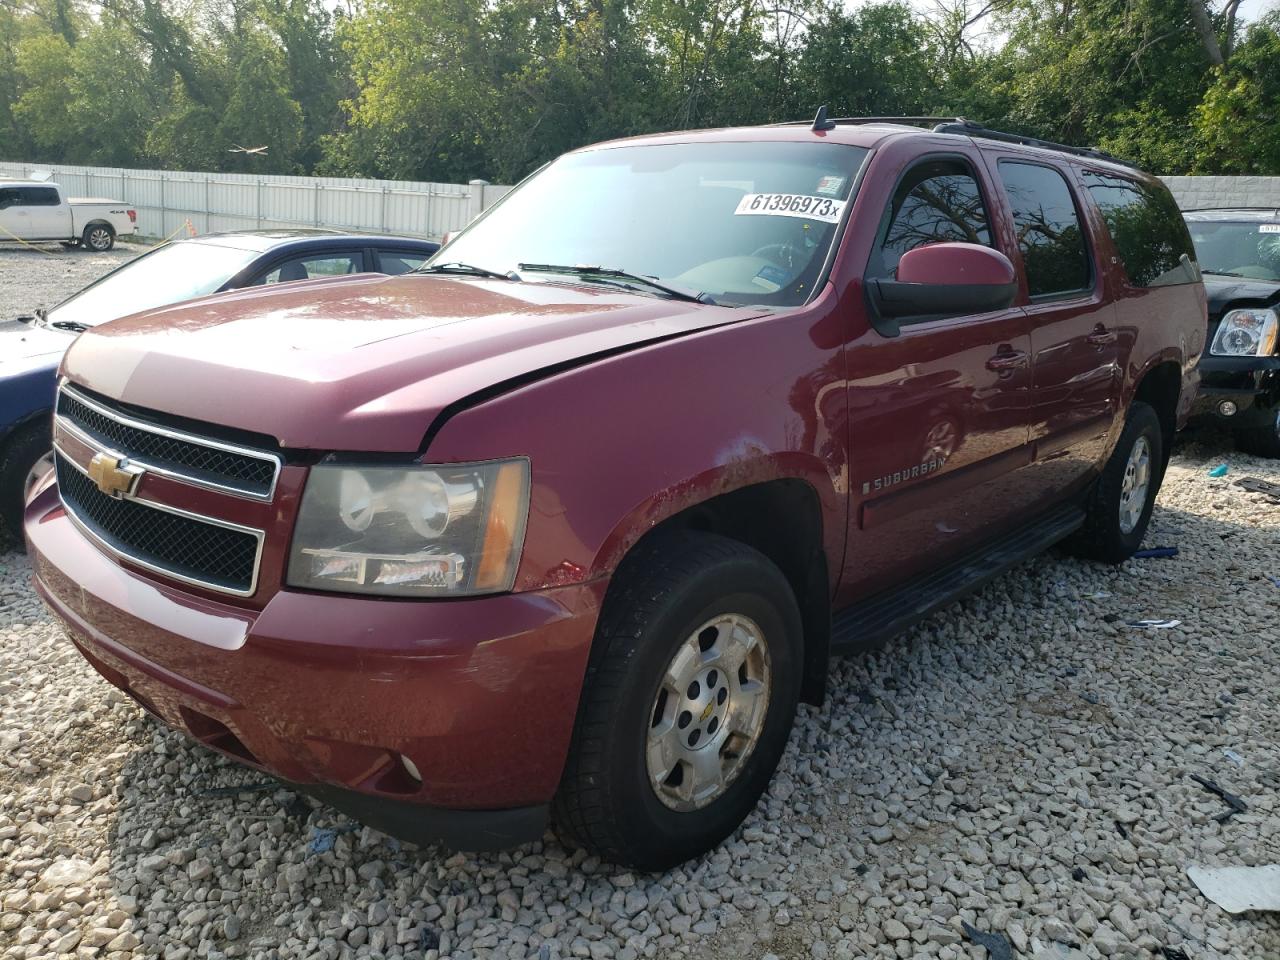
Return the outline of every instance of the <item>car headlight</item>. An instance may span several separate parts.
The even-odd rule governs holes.
[[[1247,308],[1228,311],[1222,318],[1211,346],[1211,354],[1225,356],[1268,356],[1274,352],[1277,335],[1277,313],[1272,309]]]
[[[511,590],[523,542],[529,495],[529,463],[525,459],[469,464],[429,466],[321,464],[310,469],[290,552],[287,582],[293,586],[330,591],[408,596],[463,596]]]

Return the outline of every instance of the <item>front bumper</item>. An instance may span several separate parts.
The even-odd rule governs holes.
[[[1280,357],[1226,357],[1204,356],[1200,362],[1201,383],[1192,412],[1192,416],[1212,419],[1222,425],[1235,428],[1254,428],[1273,424],[1280,404]],[[1220,410],[1223,401],[1231,401],[1236,407],[1235,414],[1225,415]]]
[[[411,840],[440,839],[465,849],[490,849],[539,837],[564,764],[605,581],[528,593],[443,601],[401,601],[280,590],[261,610],[196,597],[107,557],[74,528],[49,485],[29,504],[25,524],[38,590],[84,656],[102,675],[158,717],[218,751],[296,784],[364,820]]]

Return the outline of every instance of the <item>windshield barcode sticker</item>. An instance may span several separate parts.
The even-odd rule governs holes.
[[[817,220],[829,223],[837,223],[844,209],[845,201],[824,197],[797,194],[763,193],[757,194],[749,193],[743,196],[735,211],[735,215],[756,215],[785,216]]]
[[[1259,233],[1280,233],[1280,224],[1261,224],[1259,228]]]

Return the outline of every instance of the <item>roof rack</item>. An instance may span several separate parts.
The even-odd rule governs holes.
[[[954,117],[919,116],[878,116],[829,118],[826,114],[826,106],[822,105],[813,121],[789,121],[772,124],[772,126],[810,126],[816,130],[832,129],[835,125],[854,125],[884,123],[919,125],[927,125],[958,122],[967,123],[964,118]]]
[[[1033,137],[990,129],[980,124],[957,117],[954,121],[941,122],[933,128],[933,132],[957,134],[1002,142],[1012,143],[1097,159],[1129,167],[1136,167],[1135,164],[1102,151],[1095,147],[1078,147]]]
[[[1094,147],[1078,147],[1038,138],[991,129],[962,117],[906,116],[828,117],[826,104],[819,108],[813,121],[795,121],[780,123],[774,126],[809,126],[816,131],[833,129],[836,125],[860,125],[882,123],[928,126],[935,133],[954,134],[1034,147],[1086,157],[1135,168],[1135,164],[1102,151]]]

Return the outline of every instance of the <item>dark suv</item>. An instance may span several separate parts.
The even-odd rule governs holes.
[[[1280,311],[1280,210],[1273,208],[1192,211],[1185,214],[1202,268],[1209,306],[1209,346],[1201,362],[1202,383],[1194,414],[1212,419],[1233,431],[1237,444],[1243,451],[1270,458],[1280,458],[1280,346],[1277,342],[1277,316]]]
[[[524,182],[414,274],[229,294],[88,330],[66,354],[55,418],[56,480],[36,487],[25,518],[38,587],[88,661],[150,712],[236,760],[271,772],[396,835],[483,849],[538,838],[551,818],[567,841],[640,869],[665,868],[717,845],[753,808],[780,761],[799,701],[821,702],[829,655],[880,641],[1019,561],[1058,543],[1105,563],[1123,562],[1141,543],[1175,432],[1191,408],[1206,327],[1204,294],[1185,223],[1160,182],[1103,154],[1033,143],[971,125],[826,120],[809,123],[678,133],[603,144],[567,154]]]

